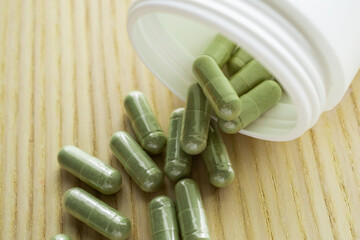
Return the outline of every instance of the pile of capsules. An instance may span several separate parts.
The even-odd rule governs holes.
[[[256,119],[280,100],[282,93],[281,87],[267,70],[242,49],[235,49],[237,45],[218,33],[202,55],[193,63],[193,71],[199,81],[188,88],[186,107],[177,109],[171,114],[168,139],[164,134],[157,119],[143,94],[138,91],[129,92],[124,101],[124,105],[136,137],[137,141],[124,131],[117,132],[112,137],[110,143],[111,150],[135,183],[145,192],[157,192],[163,185],[163,173],[148,154],[160,154],[166,148],[164,172],[171,181],[176,182],[175,188],[176,208],[173,200],[166,196],[155,197],[148,205],[152,236],[154,240],[179,240],[181,234],[182,240],[210,239],[210,237],[200,191],[196,183],[189,178],[191,171],[192,155],[201,155],[205,165],[210,183],[216,187],[226,187],[234,180],[234,173],[226,147],[221,137],[219,129],[226,133],[236,133]],[[63,204],[68,213],[110,239],[119,240],[128,238],[132,227],[129,219],[81,188],[71,188],[63,195]],[[103,194],[115,194],[122,186],[122,175],[115,169],[74,146],[65,146],[58,152],[58,161],[61,167]],[[70,240],[67,235],[61,234],[51,238],[55,240]],[[216,114],[218,121],[211,119],[212,111]]]

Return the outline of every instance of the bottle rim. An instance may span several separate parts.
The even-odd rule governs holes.
[[[285,106],[279,115],[279,119],[276,119],[276,130],[264,133],[250,127],[239,132],[260,139],[275,141],[285,141],[294,139],[298,137],[315,124],[323,110],[326,98],[325,84],[322,80],[322,70],[314,66],[319,66],[315,51],[302,35],[290,22],[285,19],[267,4],[259,1],[235,1],[225,0],[220,2],[213,0],[204,1],[160,0],[139,0],[134,2],[130,8],[128,16],[128,32],[130,40],[139,56],[156,77],[162,82],[173,92],[184,100],[186,94],[168,82],[172,75],[178,77],[188,86],[195,80],[191,72],[191,63],[183,64],[192,58],[183,54],[183,59],[177,59],[181,54],[175,54],[167,49],[170,38],[163,32],[157,30],[156,24],[148,26],[139,24],[144,16],[160,13],[172,14],[194,20],[211,27],[228,37],[246,50],[264,65],[267,69],[273,73],[277,80],[290,97],[296,111],[296,120],[293,127],[289,129],[280,125],[286,126],[290,123],[282,120],[286,118]],[[156,70],[161,63],[170,69],[168,74],[161,74]],[[149,59],[145,52],[153,51],[151,55],[157,59]],[[159,34],[161,38],[152,36]]]

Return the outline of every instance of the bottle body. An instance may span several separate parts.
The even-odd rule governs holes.
[[[360,65],[360,46],[355,43],[360,41],[360,29],[351,26],[350,22],[360,22],[360,16],[356,13],[360,7],[360,2],[356,0],[347,0],[346,3],[332,0],[326,4],[327,11],[319,11],[324,8],[323,1],[295,1],[291,0],[271,1],[226,0],[222,1],[210,0],[205,2],[196,0],[187,1],[175,0],[165,1],[135,0],[130,8],[128,18],[128,33],[135,49],[144,62],[157,78],[179,97],[185,99],[187,88],[196,80],[191,71],[191,65],[217,33],[225,35],[253,56],[274,75],[284,90],[284,94],[278,105],[240,132],[253,137],[275,141],[284,141],[296,138],[314,125],[323,111],[329,110],[339,103],[348,88]],[[347,17],[333,18],[334,14]]]

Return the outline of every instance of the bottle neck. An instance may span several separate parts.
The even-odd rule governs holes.
[[[186,36],[191,36],[195,45],[202,46],[209,41],[213,34],[219,32],[225,35],[237,43],[262,63],[276,78],[283,88],[285,93],[279,104],[268,112],[242,132],[247,135],[262,139],[277,141],[291,140],[301,135],[315,123],[323,110],[326,98],[326,82],[322,81],[322,73],[316,52],[297,29],[263,1],[236,1],[226,0],[222,1],[210,0],[206,1],[160,0],[142,0],[134,2],[129,12],[128,25],[129,36],[136,50],[145,63],[156,76],[160,80],[179,96],[184,99],[187,87],[195,80],[191,72],[191,66],[194,59],[203,49],[196,51],[194,47],[187,45]],[[177,25],[176,29],[167,28],[165,24],[173,19]],[[199,25],[199,30],[194,30],[195,24]],[[182,41],[182,35],[186,35]]]

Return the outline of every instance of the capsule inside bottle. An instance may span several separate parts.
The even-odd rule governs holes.
[[[245,66],[239,71],[230,78],[230,82],[233,87],[238,95],[238,96],[242,97],[241,96],[255,87],[260,83],[265,80],[273,78],[270,72],[256,60],[254,60],[256,59],[252,60]],[[222,118],[222,119],[227,120],[229,119]],[[230,119],[228,120],[232,120],[234,119]]]
[[[236,46],[236,44],[224,36],[220,34],[217,34],[210,43],[207,47],[203,53],[203,55],[207,55],[213,58],[220,68],[222,68],[227,61],[228,61],[231,56],[232,53]]]
[[[227,63],[228,71],[230,75],[233,75],[243,68],[243,67],[253,59],[254,58],[243,49],[241,48],[239,48],[234,51],[234,52]]]
[[[218,124],[221,130],[226,133],[232,134],[237,133],[244,128],[257,119],[265,112],[273,107],[278,103],[281,98],[282,94],[282,90],[280,85],[276,82],[272,80],[266,80],[261,83],[247,93],[241,96],[242,101],[244,106],[243,111],[238,118],[232,121],[227,121],[220,119],[218,120]]]
[[[202,55],[195,60],[193,64],[193,71],[198,80],[199,83],[204,92],[205,95],[217,115],[221,118],[227,120],[233,120],[241,113],[242,105],[241,101],[238,96],[233,87],[222,71],[216,63],[214,59],[206,55]]]

